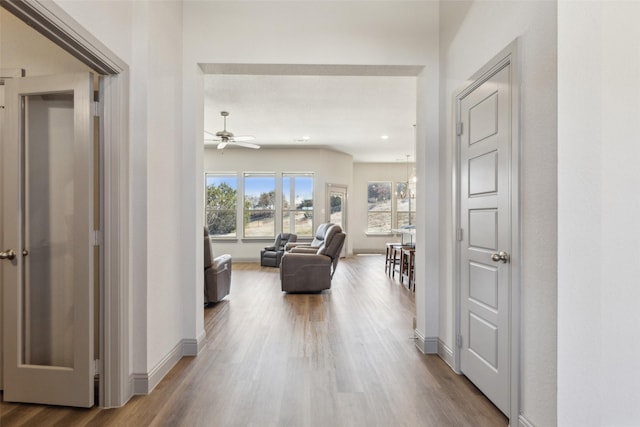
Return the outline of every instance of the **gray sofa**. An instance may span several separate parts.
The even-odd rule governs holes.
[[[230,254],[223,254],[214,258],[212,243],[207,228],[204,226],[204,300],[205,304],[215,303],[219,301],[229,294],[230,290],[231,275],[232,269],[232,259]]]
[[[281,290],[290,293],[304,293],[319,292],[326,289],[330,289],[332,278],[337,266],[346,236],[339,225],[333,224],[327,230],[324,236],[323,243],[314,253],[297,252],[293,250],[285,253],[282,258],[280,268]]]

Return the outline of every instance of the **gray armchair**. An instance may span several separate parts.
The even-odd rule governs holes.
[[[296,242],[297,238],[297,235],[292,233],[280,233],[276,238],[273,245],[265,248],[261,250],[260,258],[261,266],[278,267],[280,266],[281,258],[284,253],[287,243],[292,242]]]
[[[313,240],[310,242],[295,242],[287,243],[285,249],[286,253],[291,251],[293,252],[308,253],[314,254],[322,245],[325,238],[326,231],[334,224],[330,223],[323,223],[318,226]]]
[[[282,291],[293,293],[319,292],[326,289],[330,289],[332,278],[337,266],[346,236],[339,225],[335,224],[330,226],[325,234],[322,246],[316,250],[316,253],[287,252],[283,255],[280,267],[281,287]]]
[[[214,258],[212,244],[207,228],[205,226],[204,231],[204,299],[205,304],[217,302],[224,298],[230,291],[230,286],[232,266],[232,259],[230,254],[223,254]]]

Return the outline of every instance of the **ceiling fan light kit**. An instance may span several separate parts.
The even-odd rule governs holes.
[[[215,138],[205,138],[205,142],[210,141],[218,141],[217,149],[222,150],[228,145],[236,145],[242,147],[255,149],[259,149],[261,147],[259,145],[247,142],[255,139],[253,136],[234,136],[234,134],[226,129],[226,119],[229,115],[229,112],[225,111],[221,111],[221,115],[223,118],[223,130],[219,131],[215,133]],[[211,132],[206,131],[204,132],[208,134],[214,136]]]

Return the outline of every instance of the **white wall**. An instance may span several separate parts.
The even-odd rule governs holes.
[[[155,2],[147,10],[146,19],[148,27],[146,53],[141,56],[147,71],[146,80],[147,89],[146,121],[147,133],[147,251],[148,255],[147,298],[148,343],[147,368],[153,367],[160,363],[168,351],[184,338],[196,338],[192,320],[183,320],[191,305],[185,305],[190,300],[192,305],[196,299],[193,284],[193,263],[184,258],[181,246],[177,244],[181,239],[181,228],[176,226],[183,220],[180,204],[175,202],[180,198],[182,183],[181,157],[182,149],[181,139],[182,125],[181,111],[182,103],[182,67],[178,59],[182,54],[182,2]],[[182,305],[175,303],[182,300]]]
[[[193,258],[176,243],[184,238],[181,232],[184,220],[181,196],[183,189],[182,174],[182,63],[182,1],[78,1],[56,0],[57,4],[128,64],[130,73],[130,159],[131,229],[132,329],[132,372],[145,375],[153,371],[182,339],[196,339],[201,329],[196,328],[197,314],[194,308],[196,292],[189,278],[195,278]]]
[[[407,181],[407,163],[395,163],[354,163],[353,168],[353,184],[349,200],[349,214],[352,226],[350,230],[350,237],[354,252],[365,253],[385,253],[386,242],[401,242],[401,235],[367,235],[367,222],[368,204],[367,197],[368,182],[375,181],[391,181],[395,192],[395,183]],[[415,167],[415,163],[409,163],[409,172]],[[412,223],[415,224],[415,217],[412,217]]]
[[[440,269],[441,286],[440,299],[440,338],[449,349],[453,348],[453,322],[454,308],[452,278],[453,219],[451,210],[452,196],[451,170],[454,140],[453,123],[453,97],[465,84],[471,76],[513,40],[519,37],[518,64],[520,68],[521,135],[521,207],[522,271],[521,411],[525,419],[535,426],[554,426],[556,422],[556,157],[556,2],[537,1],[521,2],[491,1],[455,2],[444,1],[441,5],[440,40],[441,76],[441,185],[442,199],[440,216],[442,245]]]
[[[640,2],[578,2],[560,1],[558,9],[558,324],[558,426],[637,426],[640,419],[639,371],[637,365],[640,355],[639,323],[640,272],[637,219],[640,215],[638,159],[640,155],[637,126],[640,109],[637,98],[640,94],[640,29],[637,24]]]
[[[353,169],[351,155],[323,149],[280,149],[263,147],[259,150],[241,149],[227,149],[220,151],[214,148],[207,148],[204,153],[204,172],[310,172],[314,174],[314,203],[315,213],[314,222],[315,226],[328,220],[328,216],[325,211],[326,203],[326,183],[348,186],[349,198],[351,194]],[[225,253],[231,254],[235,261],[248,261],[257,262],[260,258],[260,250],[272,243],[274,239],[260,240],[243,239],[240,237],[236,240],[230,241],[214,240],[214,255]],[[347,223],[348,241],[347,254],[351,253],[351,247],[350,242],[352,221]],[[204,191],[200,197],[204,199]],[[204,174],[201,179],[204,181]]]

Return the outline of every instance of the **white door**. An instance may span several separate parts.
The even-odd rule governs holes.
[[[13,79],[7,81],[5,93],[5,122],[2,157],[3,206],[1,252],[4,319],[4,401],[10,401],[88,407],[94,404],[94,370],[93,229],[94,174],[93,167],[93,116],[91,112],[93,93],[93,76],[88,73]]]
[[[327,184],[327,202],[328,222],[340,225],[344,232],[346,233],[346,211],[347,187],[330,184]],[[341,257],[345,256],[347,244],[346,246],[346,240],[341,253]]]
[[[511,208],[512,189],[510,185],[511,167],[511,103],[510,64],[508,63],[482,80],[481,84],[458,99],[458,110],[460,210],[460,272],[460,370],[499,408],[509,416],[510,406],[510,296]]]

